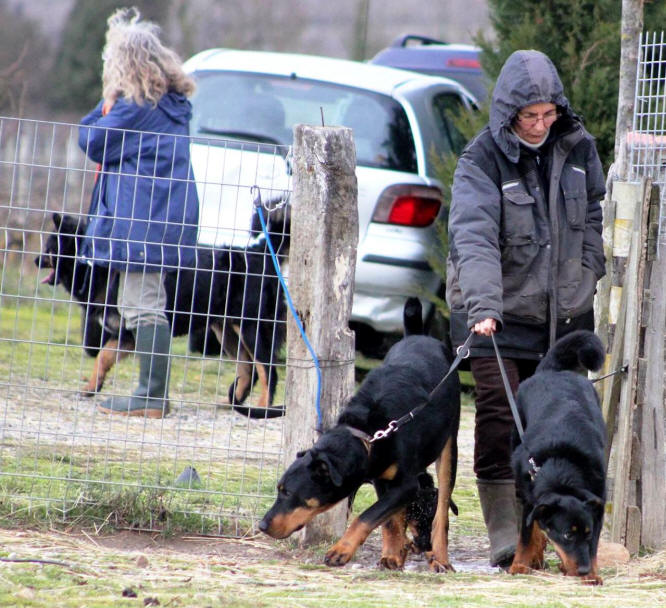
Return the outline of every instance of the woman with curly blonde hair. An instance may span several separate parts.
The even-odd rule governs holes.
[[[171,332],[165,309],[167,302],[163,281],[163,272],[194,265],[199,206],[190,160],[188,137],[192,106],[187,98],[194,90],[194,82],[184,71],[177,55],[160,42],[158,25],[141,20],[137,9],[119,9],[109,17],[103,56],[103,99],[80,123],[79,144],[89,158],[100,164],[89,213],[89,221],[81,253],[88,263],[106,265],[120,274],[120,290],[118,302],[125,328],[133,333],[140,364],[139,385],[131,396],[114,395],[98,407],[105,413],[161,418],[168,413],[169,356]]]
[[[102,56],[104,61],[103,78],[103,97],[105,102],[111,106],[121,96],[132,100],[141,106],[145,101],[154,107],[161,97],[170,91],[189,96],[194,92],[194,81],[183,71],[180,59],[174,52],[163,45],[159,38],[159,27],[151,22],[141,21],[137,9],[119,9],[108,20],[109,28],[106,35],[106,43]]]

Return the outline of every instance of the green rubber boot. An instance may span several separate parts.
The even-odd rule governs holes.
[[[490,565],[505,568],[510,567],[517,547],[519,524],[519,517],[515,486],[513,480],[477,480],[477,484],[482,511],[487,530],[490,543]]]
[[[132,395],[128,397],[114,396],[99,405],[98,409],[105,413],[129,416],[141,416],[151,418],[164,418],[169,412],[168,389],[169,378],[170,326],[163,324],[157,325],[138,325],[135,336],[136,351],[139,358],[139,385]]]

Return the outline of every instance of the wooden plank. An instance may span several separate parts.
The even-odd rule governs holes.
[[[660,194],[660,189],[657,185],[653,185],[650,203],[647,243],[647,258],[649,262],[657,258],[657,244],[659,236],[660,210],[661,205]]]
[[[612,515],[611,520],[611,541],[616,542],[626,541],[627,523],[627,501],[631,462],[631,450],[637,376],[637,362],[639,350],[640,313],[644,280],[643,276],[645,265],[645,235],[647,231],[647,213],[650,197],[651,183],[645,179],[640,183],[632,231],[627,270],[623,289],[627,292],[626,297],[626,309],[623,363],[628,366],[627,378],[622,381],[618,410],[617,431],[615,438],[616,450]]]
[[[608,468],[617,421],[617,411],[623,377],[621,374],[615,374],[603,380],[602,414],[606,423],[606,464]],[[627,290],[623,290],[618,309],[618,318],[614,328],[613,346],[607,368],[609,372],[619,369],[623,365],[624,351],[624,335],[625,329]]]
[[[641,533],[641,511],[636,505],[631,505],[627,507],[626,516],[626,538],[625,545],[631,556],[635,556],[639,553]]]
[[[630,249],[635,215],[636,204],[640,199],[642,187],[640,182],[615,182],[613,185],[613,197],[616,202],[615,207],[614,232],[613,235],[613,256],[618,257],[627,257]]]
[[[358,233],[357,184],[355,173],[355,154],[351,129],[297,125],[294,130],[294,176],[293,183],[289,286],[291,295],[312,347],[321,364],[321,397],[320,406],[323,429],[332,427],[344,403],[354,391],[354,333],[348,327],[351,312]],[[287,326],[287,351],[285,445],[285,466],[291,465],[298,451],[310,448],[318,436],[317,429],[320,425],[316,409],[317,377],[311,356],[293,318],[289,314]],[[328,541],[341,535],[346,527],[347,501],[342,501],[336,507],[320,515],[295,536],[301,544]],[[310,289],[315,276],[317,289]]]
[[[607,355],[603,373],[606,374],[621,367],[624,355],[624,339],[627,299],[627,292],[623,288],[631,239],[627,237],[627,227],[631,227],[640,196],[640,184],[615,181],[612,185],[613,201],[612,212],[604,222],[605,230],[612,232],[613,236],[605,238],[613,244],[611,253],[606,252],[610,283],[608,291],[608,325],[602,328],[603,321],[599,319],[596,330],[607,338]],[[614,375],[604,380],[600,387],[602,410],[607,429],[606,454],[606,466],[609,464],[612,444],[617,422],[617,408],[620,396],[622,375]]]
[[[604,254],[606,261],[606,275],[598,282],[594,302],[595,330],[609,353],[612,347],[610,330],[610,312],[612,280],[613,227],[615,218],[615,202],[612,198],[612,181],[608,181],[606,197],[602,202],[603,220],[602,233]],[[596,374],[592,374],[592,377],[596,377],[608,371],[604,368]]]
[[[626,273],[627,257],[629,251],[631,230],[636,206],[640,196],[640,184],[618,181],[613,181],[607,189],[611,194],[611,200],[606,199],[604,208],[603,235],[607,274],[598,284],[598,293],[595,299],[595,331],[605,345],[607,354],[604,365],[597,376],[608,373],[618,368],[621,364],[623,354],[624,324],[624,313],[626,306],[626,296],[622,287]],[[606,462],[608,466],[612,439],[615,430],[617,401],[618,403],[621,377],[613,376],[599,384],[597,388],[602,404],[602,409],[607,425]]]
[[[641,545],[657,550],[664,546],[666,539],[664,531],[666,515],[664,509],[666,502],[666,478],[664,444],[664,337],[666,330],[666,248],[662,242],[661,256],[653,259],[650,270],[649,281],[650,316],[648,320],[645,335],[645,354],[646,364],[645,395],[642,411],[640,432],[641,436],[641,504],[642,510]]]

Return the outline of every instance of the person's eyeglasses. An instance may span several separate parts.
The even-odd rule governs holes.
[[[545,127],[551,126],[557,119],[561,115],[556,108],[552,110],[548,111],[541,115],[529,112],[519,112],[517,115],[517,121],[524,127],[529,128],[534,126],[541,119]]]

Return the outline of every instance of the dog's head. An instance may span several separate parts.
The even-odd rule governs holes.
[[[54,225],[54,231],[49,233],[44,243],[41,253],[33,260],[38,268],[47,268],[51,270],[49,274],[40,281],[44,284],[54,285],[61,284],[71,284],[77,252],[77,239],[85,230],[85,222],[72,216],[54,213],[52,217]]]
[[[529,528],[535,520],[551,541],[562,563],[562,569],[566,575],[577,576],[585,576],[590,572],[594,557],[593,550],[598,540],[595,536],[600,530],[604,512],[604,504],[603,500],[589,492],[584,491],[577,495],[550,493],[541,496],[532,510],[527,516],[526,523]]]
[[[317,515],[327,510],[351,494],[362,483],[362,479],[352,478],[343,471],[344,466],[338,455],[320,447],[315,446],[309,450],[297,453],[297,457],[278,482],[276,500],[259,524],[259,529],[274,538],[285,538],[306,525]]]

